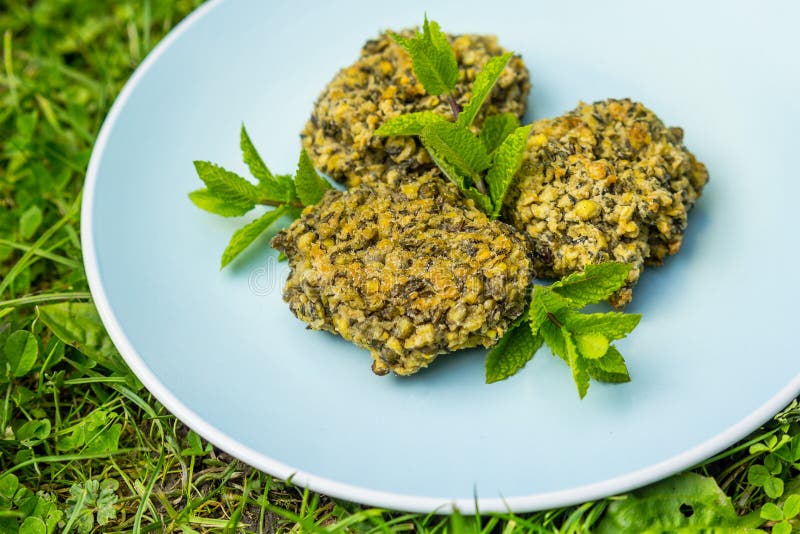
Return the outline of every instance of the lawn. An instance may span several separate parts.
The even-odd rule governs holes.
[[[114,98],[138,63],[174,25],[200,3],[196,0],[108,1],[41,0],[37,1],[4,0],[0,9],[2,64],[0,68],[0,533],[101,532],[415,532],[597,532],[695,531],[712,525],[727,533],[756,529],[785,533],[800,525],[800,406],[795,402],[752,436],[692,470],[632,494],[567,508],[529,514],[484,514],[480,516],[421,516],[373,509],[315,494],[252,469],[207,444],[163,408],[130,373],[109,340],[93,306],[83,270],[79,234],[81,190],[94,139]]]

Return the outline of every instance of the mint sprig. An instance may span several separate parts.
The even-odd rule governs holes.
[[[190,200],[198,207],[208,212],[227,217],[243,216],[259,205],[275,207],[235,232],[222,255],[221,268],[226,267],[277,221],[284,216],[296,218],[303,207],[317,203],[327,190],[331,188],[330,184],[317,174],[305,150],[301,151],[296,175],[276,175],[271,172],[255,148],[244,126],[241,127],[240,145],[244,162],[259,183],[255,184],[245,178],[214,163],[203,161],[194,161],[196,172],[206,187],[189,193]]]
[[[450,103],[452,117],[428,111],[401,115],[386,120],[376,131],[377,136],[417,136],[434,161],[444,174],[460,188],[465,196],[473,200],[478,207],[494,219],[500,215],[506,192],[521,164],[527,137],[531,131],[529,126],[520,128],[516,116],[504,114],[495,119],[487,118],[484,129],[486,133],[479,136],[472,131],[472,124],[512,56],[510,52],[490,59],[476,76],[469,101],[463,110],[459,110],[452,92],[458,80],[458,67],[453,50],[436,22],[430,21],[425,17],[422,34],[417,33],[412,39],[393,34],[393,38],[410,54],[415,75],[429,94],[444,96]]]
[[[590,384],[590,379],[611,383],[628,382],[630,378],[622,355],[611,342],[623,338],[635,328],[641,319],[640,315],[615,312],[603,313],[581,313],[581,309],[590,304],[602,302],[623,286],[631,266],[615,262],[588,266],[582,273],[575,273],[548,287],[540,286],[535,287],[528,310],[490,352],[485,363],[487,384],[512,376],[529,361],[542,344],[546,344],[553,354],[565,361],[570,368],[581,399],[585,396]]]

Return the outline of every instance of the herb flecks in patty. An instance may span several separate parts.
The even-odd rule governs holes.
[[[440,95],[428,94],[413,72],[411,56],[387,32],[366,43],[358,60],[351,66],[341,70],[317,99],[311,118],[301,134],[303,144],[318,169],[335,179],[351,186],[364,182],[381,181],[388,170],[394,170],[410,180],[437,168],[417,138],[405,137],[380,138],[374,133],[387,119],[404,114],[427,111],[445,115],[452,113],[451,103]],[[477,75],[489,60],[506,52],[498,43],[496,37],[480,35],[447,35],[458,65],[458,78],[452,93],[458,108],[465,108],[472,95],[472,85]],[[528,71],[519,56],[513,56],[475,119],[476,126],[482,125],[485,117],[501,113],[510,113],[519,118],[524,114],[530,84]],[[410,39],[414,32],[407,30],[400,34]]]
[[[272,240],[273,246],[287,255],[292,270],[283,293],[294,314],[314,328],[331,331],[369,350],[374,357],[373,370],[380,375],[390,371],[406,376],[428,365],[437,355],[469,347],[494,345],[526,307],[526,292],[531,279],[530,261],[524,240],[506,224],[491,220],[470,201],[462,198],[455,186],[429,174],[412,183],[360,185],[345,192],[329,191],[318,205],[305,209],[301,217]]]
[[[700,195],[708,179],[706,168],[683,145],[683,132],[678,128],[669,128],[645,106],[627,99],[611,100],[582,105],[560,117],[534,122],[525,158],[507,197],[504,219],[533,238],[536,276],[556,278],[580,271],[588,265],[612,261],[627,263],[632,266],[625,286],[611,297],[612,304],[620,308],[632,299],[632,288],[646,263],[660,264],[666,256],[679,250],[687,224],[687,214]]]

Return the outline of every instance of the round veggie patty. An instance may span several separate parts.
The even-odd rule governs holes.
[[[329,190],[319,204],[306,208],[299,219],[273,239],[272,246],[286,254],[291,268],[283,296],[296,316],[315,328],[333,332],[372,352],[374,372],[382,375],[391,370],[400,375],[411,374],[428,365],[438,354],[476,346],[492,346],[505,332],[512,321],[523,312],[532,270],[524,237],[502,222],[492,221],[469,200],[464,200],[455,186],[429,173],[414,182],[361,184],[346,191]]]
[[[707,169],[683,145],[683,131],[679,128],[669,128],[651,111],[641,104],[627,99],[611,99],[591,104],[582,103],[575,109],[559,117],[535,122],[528,141],[526,157],[506,199],[505,219],[534,239],[534,268],[537,276],[557,278],[583,269],[586,265],[619,260],[633,265],[627,285],[610,300],[619,308],[632,299],[632,287],[638,279],[645,263],[658,264],[668,255],[679,250],[687,224],[687,214],[701,194],[708,177]]]
[[[447,115],[452,114],[449,105],[437,95],[428,95],[413,74],[411,58],[386,32],[366,43],[359,58],[354,64],[339,71],[318,98],[311,117],[301,134],[302,142],[318,169],[335,179],[351,186],[380,179],[391,166],[410,180],[436,167],[424,149],[414,137],[377,138],[373,133],[386,119],[402,114],[423,111],[434,111]],[[495,36],[481,35],[448,36],[453,47],[459,67],[459,81],[453,93],[462,108],[469,100],[472,83],[482,67],[490,58],[504,53]],[[530,87],[529,74],[521,58],[515,55],[508,64],[474,122],[478,127],[485,116],[505,112],[521,117],[525,110]],[[413,32],[408,30],[402,33],[410,37]]]

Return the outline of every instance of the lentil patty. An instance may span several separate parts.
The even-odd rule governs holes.
[[[298,220],[274,237],[271,245],[287,255],[291,271],[284,289],[284,297],[294,314],[315,329],[325,329],[371,351],[375,373],[384,374],[391,370],[400,375],[411,374],[428,365],[438,354],[469,347],[492,345],[503,335],[511,322],[522,313],[532,272],[525,239],[507,224],[490,220],[469,200],[463,200],[455,186],[429,173],[415,182],[362,184],[345,191],[329,190],[319,204],[306,208]]]
[[[428,95],[414,76],[410,57],[386,32],[363,46],[360,58],[351,66],[341,70],[319,96],[310,119],[301,134],[303,145],[310,155],[316,167],[336,180],[351,186],[367,181],[379,180],[389,166],[399,167],[399,173],[411,180],[435,167],[427,153],[414,137],[383,138],[374,136],[375,130],[387,119],[397,115],[428,110],[450,115],[450,106],[437,95]],[[458,84],[453,93],[457,101],[463,107],[471,97],[470,89],[477,73],[490,58],[506,52],[498,44],[496,37],[484,35],[447,36],[453,47],[460,70]],[[525,110],[530,85],[528,72],[520,57],[514,56],[505,69],[476,120],[476,125],[480,125],[485,115],[509,112],[521,117]],[[409,36],[413,33],[408,29],[404,34]]]
[[[687,213],[695,203],[708,179],[706,168],[682,145],[683,133],[680,128],[667,128],[659,118],[642,104],[623,99],[584,104],[560,117],[536,121],[528,141],[527,152],[516,181],[509,192],[505,208],[506,220],[532,237],[534,242],[534,269],[538,277],[559,277],[583,269],[586,265],[608,261],[621,261],[633,265],[626,287],[611,298],[612,305],[621,307],[632,299],[632,289],[645,263],[660,264],[665,256],[679,250],[687,224]]]

